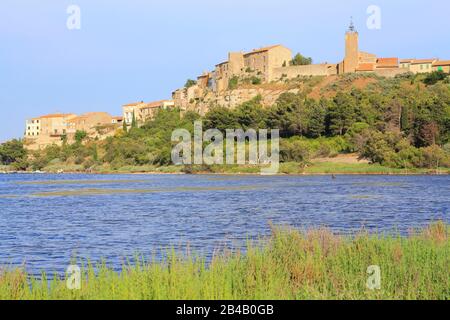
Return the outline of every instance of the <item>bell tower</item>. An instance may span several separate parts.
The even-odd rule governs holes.
[[[348,30],[345,36],[345,48],[344,69],[344,73],[354,73],[359,64],[359,47],[358,43],[359,37],[358,32],[357,32],[353,23],[353,19],[352,19]]]

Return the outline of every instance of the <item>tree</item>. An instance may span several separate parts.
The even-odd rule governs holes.
[[[406,105],[402,107],[401,114],[401,122],[400,120],[401,129],[403,132],[407,132],[410,129],[409,124],[409,109]]]
[[[328,115],[329,129],[333,134],[344,135],[347,131],[352,125],[354,123],[358,121],[356,111],[356,105],[355,101],[351,95],[347,93],[338,92],[331,105],[328,111]]]
[[[188,79],[185,84],[185,88],[189,88],[197,84],[198,83],[194,80],[190,79]]]
[[[128,128],[127,123],[124,118],[123,123],[123,132],[126,133],[128,132]]]
[[[309,119],[309,113],[305,104],[305,97],[301,94],[295,94],[291,92],[287,92],[280,95],[276,102],[276,105],[269,110],[268,115],[267,124],[272,128],[279,129],[282,137],[289,137],[293,135],[298,135],[305,134],[307,131]]]
[[[233,90],[237,88],[239,83],[239,78],[236,76],[234,76],[229,80],[228,87],[229,90]]]
[[[136,118],[135,111],[133,111],[132,119],[131,128],[137,128],[137,120]]]
[[[214,107],[206,114],[205,119],[205,127],[208,129],[217,129],[225,132],[226,129],[240,128],[237,118],[235,113],[229,109],[224,107]]]
[[[77,130],[75,134],[75,140],[79,145],[87,136],[87,132],[82,130]]]
[[[441,69],[440,71],[435,71],[431,73],[429,73],[425,79],[422,81],[427,85],[433,85],[440,81],[441,81],[447,78],[448,74],[444,73]]]
[[[265,128],[266,110],[262,107],[261,102],[261,96],[258,96],[253,99],[242,104],[234,111],[236,119],[238,123],[238,127],[242,127],[245,130],[249,129],[253,129],[257,130],[261,128]]]
[[[20,162],[26,160],[27,152],[24,147],[22,140],[13,139],[4,143],[0,145],[0,159],[1,163],[5,165],[9,165],[13,163]]]
[[[302,65],[308,65],[312,64],[313,61],[311,57],[304,57],[302,54],[298,53],[294,56],[294,57],[292,61],[291,60],[291,65],[295,66]]]
[[[317,138],[321,136],[325,133],[325,125],[326,113],[328,106],[326,100],[322,99],[319,103],[312,103],[310,110],[307,135],[312,138]]]

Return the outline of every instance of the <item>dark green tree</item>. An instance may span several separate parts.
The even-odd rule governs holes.
[[[76,143],[81,144],[84,139],[86,139],[87,135],[87,132],[82,130],[77,130],[75,134],[75,139]]]
[[[194,80],[190,79],[188,79],[185,84],[185,88],[189,88],[197,84],[198,83]]]
[[[137,121],[135,113],[135,111],[133,111],[132,120],[131,126],[132,130],[133,128],[137,128]]]
[[[351,95],[343,92],[339,92],[333,100],[329,108],[328,113],[329,130],[330,130],[332,134],[340,135],[344,135],[354,122],[358,122],[356,110],[356,105],[355,101]]]
[[[312,64],[313,61],[311,57],[306,57],[299,53],[297,53],[294,57],[292,61],[291,60],[291,65],[295,66],[302,65],[308,65]]]
[[[22,161],[26,159],[27,153],[26,149],[24,147],[22,140],[13,139],[4,143],[0,145],[0,159],[1,163],[5,165],[9,165],[13,163]]]

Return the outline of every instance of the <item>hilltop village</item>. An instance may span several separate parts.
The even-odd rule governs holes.
[[[297,78],[318,76],[329,77],[355,73],[369,73],[388,78],[407,73],[429,73],[435,71],[450,73],[450,60],[441,61],[437,58],[423,59],[400,59],[396,57],[379,57],[375,54],[359,51],[359,35],[352,23],[345,35],[345,57],[340,63],[300,64],[293,63],[293,54],[291,50],[282,45],[275,45],[253,50],[249,52],[229,52],[227,61],[217,64],[213,70],[202,74],[194,81],[188,81],[185,87],[175,90],[172,94],[172,99],[152,102],[138,102],[128,103],[122,106],[122,116],[112,116],[105,112],[90,112],[82,115],[57,113],[36,117],[26,121],[25,138],[25,146],[30,150],[37,150],[53,144],[60,145],[65,141],[74,142],[79,131],[94,139],[103,139],[114,135],[117,131],[131,126],[134,121],[138,126],[153,118],[160,109],[179,108],[181,112],[194,111],[204,116],[213,105],[233,108],[257,96],[261,96],[263,105],[271,106],[284,90],[277,90],[276,85]],[[237,87],[241,83],[250,85],[246,88]]]

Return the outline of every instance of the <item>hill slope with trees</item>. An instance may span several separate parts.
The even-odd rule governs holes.
[[[375,165],[396,169],[412,169],[416,168],[433,169],[450,167],[450,90],[449,77],[440,73],[426,75],[405,75],[392,79],[379,78],[373,75],[351,75],[340,77],[325,86],[319,87],[320,81],[312,78],[296,79],[302,90],[296,94],[288,92],[283,93],[274,105],[268,108],[261,105],[259,96],[232,110],[214,105],[204,117],[190,112],[181,117],[179,110],[161,110],[155,118],[138,129],[135,125],[129,130],[118,130],[115,136],[102,141],[80,139],[72,145],[50,146],[43,150],[32,152],[24,150],[21,140],[15,140],[2,144],[0,148],[0,158],[3,165],[16,170],[40,170],[53,171],[63,169],[67,171],[111,172],[148,171],[178,171],[193,172],[193,168],[171,168],[170,154],[172,149],[171,136],[173,129],[186,128],[192,132],[194,120],[202,120],[204,129],[215,128],[222,130],[229,129],[280,129],[281,141],[281,161],[285,164],[282,171],[293,173],[306,172],[316,158],[332,158],[340,154],[353,153]],[[196,170],[220,172],[228,170],[224,168],[202,166]],[[230,172],[241,172],[235,168]],[[296,169],[287,170],[289,166]]]

